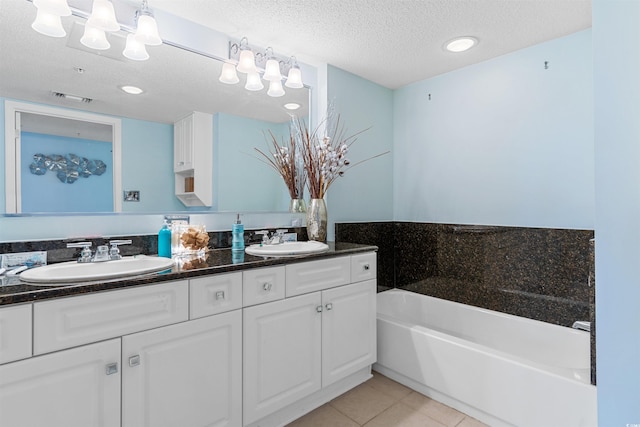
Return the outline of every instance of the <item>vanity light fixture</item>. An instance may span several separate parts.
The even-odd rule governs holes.
[[[474,37],[468,36],[460,37],[451,40],[446,43],[444,47],[447,51],[456,53],[465,51],[470,49],[478,43],[478,39]]]
[[[223,65],[221,73],[219,79],[220,82],[227,84],[235,84],[239,82],[239,78],[236,71],[236,67],[232,63],[226,62]]]
[[[268,95],[272,97],[280,97],[286,94],[285,93],[285,92],[282,85],[282,81],[280,80],[274,80],[269,83],[269,87],[267,92],[267,96]]]
[[[31,25],[34,30],[44,35],[52,37],[66,37],[66,32],[62,26],[61,17],[50,13],[44,10],[38,9],[35,21]]]
[[[61,16],[69,16],[73,14],[80,17],[88,17],[85,23],[85,29],[80,41],[83,45],[95,50],[108,50],[111,46],[107,38],[106,32],[114,32],[122,29],[117,21],[113,3],[109,0],[92,0],[90,14],[85,9],[70,9],[67,0],[32,0],[37,10],[36,20],[32,23],[32,28],[39,33],[54,37],[65,37],[66,33],[61,21]],[[123,54],[126,58],[138,61],[148,60],[149,56],[146,50],[146,45],[159,45],[163,43],[159,35],[157,24],[152,12],[148,6],[147,0],[142,0],[142,5],[135,15],[136,28],[135,33],[127,35],[127,41]],[[127,26],[126,31],[130,31]]]
[[[288,104],[284,104],[284,108],[288,110],[296,110],[300,108],[301,106],[300,104],[296,103],[286,103]]]
[[[159,34],[157,24],[152,12],[148,6],[147,0],[143,0],[141,9],[136,12],[137,30],[136,28],[135,36],[138,41],[147,45],[156,46],[162,44],[162,40]]]
[[[62,37],[66,36],[66,32],[62,26],[61,17],[71,15],[71,10],[68,5],[66,0],[34,0],[33,2],[37,9],[37,13],[36,18],[32,24],[32,28],[36,31],[42,34],[53,37]]]
[[[136,95],[138,95],[144,92],[142,89],[136,86],[128,85],[123,85],[125,86],[120,86],[120,89],[125,92],[129,94]]]
[[[83,45],[93,49],[100,50],[108,50],[111,46],[106,37],[106,34],[104,30],[91,26],[88,22],[86,23],[84,33],[80,40]]]
[[[135,36],[134,34],[128,34],[127,36],[125,48],[122,55],[131,60],[141,61],[149,59],[149,55],[146,49],[145,44],[140,42]]]
[[[113,4],[108,0],[93,0],[92,12],[87,21],[86,25],[99,29],[105,32],[114,32],[120,30],[120,26],[117,21]]]
[[[249,45],[247,38],[243,37],[239,42],[230,42],[229,49],[229,60],[223,66],[219,77],[219,81],[226,84],[234,84],[240,82],[236,72],[247,74],[245,89],[252,91],[262,90],[264,86],[260,80],[260,72],[264,69],[262,78],[269,82],[268,96],[279,97],[285,94],[283,86],[283,75],[287,75],[285,86],[292,88],[304,88],[300,68],[294,56],[287,59],[282,59],[275,56],[271,47],[266,48],[264,52],[254,52]],[[233,63],[237,64],[234,68]]]

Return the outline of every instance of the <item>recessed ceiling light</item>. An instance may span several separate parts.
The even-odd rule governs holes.
[[[464,37],[459,37],[449,41],[444,46],[447,51],[454,52],[462,52],[467,50],[475,46],[479,41],[474,37],[466,36]]]
[[[120,89],[129,94],[137,95],[142,93],[144,92],[141,88],[134,86],[128,85],[124,85],[126,86],[121,86]]]
[[[283,106],[288,110],[296,110],[300,108],[301,107],[300,104],[294,103],[288,103]]]

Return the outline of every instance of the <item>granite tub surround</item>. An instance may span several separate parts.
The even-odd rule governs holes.
[[[158,283],[201,276],[269,266],[295,263],[324,258],[328,258],[367,252],[377,251],[375,246],[346,243],[337,243],[329,242],[329,251],[321,253],[287,258],[260,257],[243,254],[238,257],[229,249],[213,249],[208,251],[203,258],[183,258],[170,270],[123,279],[73,283],[52,287],[43,287],[20,282],[19,278],[15,278],[0,287],[0,306],[76,295],[135,286],[153,285]]]
[[[575,320],[589,320],[594,302],[588,276],[592,265],[590,241],[593,237],[593,230],[580,230],[398,222],[390,223],[350,223],[336,224],[336,241],[373,244],[388,251],[393,244],[394,276],[387,286],[401,288],[445,299],[570,327]],[[393,239],[389,238],[388,225],[393,223]],[[379,256],[379,264],[388,263],[388,258]]]
[[[393,287],[394,279],[394,231],[395,227],[393,222],[374,222],[370,223],[335,223],[335,238],[337,242],[346,242],[357,243],[376,246],[378,248],[377,267],[378,290],[382,291]]]

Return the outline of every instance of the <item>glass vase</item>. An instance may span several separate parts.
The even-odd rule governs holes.
[[[302,213],[306,212],[306,204],[304,200],[304,199],[297,198],[293,198],[290,202],[289,208],[289,212],[294,213]]]
[[[324,199],[311,199],[308,207],[307,208],[307,225],[306,223],[308,239],[322,242],[326,242],[327,238],[327,208]]]

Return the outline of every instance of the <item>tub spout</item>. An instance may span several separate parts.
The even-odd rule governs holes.
[[[575,329],[583,330],[589,332],[590,332],[591,328],[591,323],[587,321],[575,321],[572,326]]]

